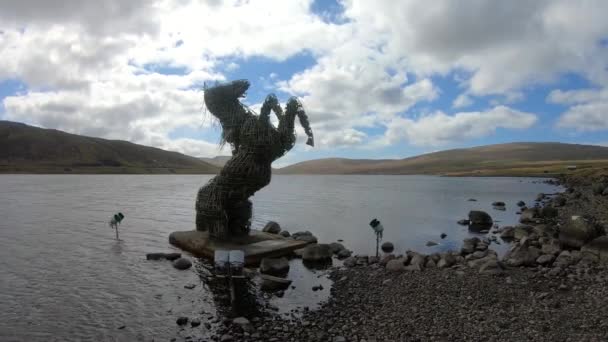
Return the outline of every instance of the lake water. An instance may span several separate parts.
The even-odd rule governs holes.
[[[54,341],[77,340],[104,341],[168,340],[176,336],[182,340],[188,336],[208,337],[210,333],[204,328],[180,328],[174,323],[177,316],[200,317],[204,323],[217,315],[216,299],[205,282],[203,263],[197,261],[190,271],[177,271],[167,262],[145,260],[146,252],[173,251],[166,238],[174,230],[194,229],[194,201],[197,189],[212,176],[135,175],[0,175],[0,341]],[[503,225],[516,223],[516,201],[531,202],[539,192],[549,193],[557,191],[556,187],[540,183],[537,179],[509,178],[450,178],[419,176],[274,176],[271,185],[254,195],[254,228],[260,228],[271,219],[291,232],[309,229],[324,243],[340,240],[357,254],[374,254],[376,241],[367,222],[377,217],[385,228],[384,241],[393,241],[399,254],[409,248],[426,253],[459,247],[463,238],[469,235],[467,229],[456,224],[457,219],[466,218],[469,209],[485,210]],[[273,301],[277,305],[287,304],[296,305],[325,298],[329,291],[311,292],[310,285],[323,281],[312,278],[301,265],[292,263],[290,277],[299,278],[296,289]],[[114,240],[114,231],[108,227],[109,217],[120,210],[126,217],[120,230],[121,242]],[[494,200],[507,202],[507,211],[493,211],[491,204]],[[430,240],[441,243],[433,248],[424,246]],[[196,284],[195,290],[184,289],[185,284]],[[447,233],[447,239],[440,239],[440,233]]]

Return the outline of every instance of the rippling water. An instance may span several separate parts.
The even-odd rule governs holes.
[[[49,341],[80,340],[101,341],[168,340],[174,337],[209,336],[202,325],[199,329],[181,329],[174,324],[177,316],[201,317],[203,322],[216,316],[215,298],[201,278],[202,265],[198,262],[191,271],[177,271],[167,262],[145,261],[145,253],[173,250],[166,239],[173,230],[188,230],[194,227],[194,201],[197,189],[212,176],[133,175],[0,175],[0,341]],[[254,227],[260,228],[269,220],[275,220],[288,231],[311,230],[323,243],[342,239],[347,247],[360,254],[372,254],[375,249],[374,237],[367,223],[374,217],[380,218],[385,228],[384,241],[392,241],[400,252],[413,248],[426,253],[456,247],[469,232],[455,223],[472,209],[486,210],[503,225],[516,223],[516,201],[532,201],[538,192],[554,192],[557,188],[518,178],[448,178],[417,176],[274,176],[271,184],[254,196]],[[299,286],[284,298],[273,300],[275,304],[305,305],[313,297],[320,299],[329,292],[311,293],[310,286],[322,281],[311,279],[299,264],[293,264],[290,277],[299,278]],[[110,215],[122,211],[126,217],[120,231],[121,242],[114,241],[114,232],[107,225]],[[507,202],[507,211],[496,211],[491,208],[492,201]],[[439,247],[424,247],[428,240],[440,242]],[[194,290],[184,289],[185,284],[197,284]],[[449,235],[444,241],[438,237],[441,233]],[[479,202],[467,202],[473,197]]]

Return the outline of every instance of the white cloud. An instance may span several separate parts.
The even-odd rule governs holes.
[[[128,140],[200,155],[211,152],[215,142],[170,139],[171,131],[184,127],[197,130],[201,125],[202,96],[196,91],[203,82],[225,78],[218,70],[237,70],[239,65],[224,61],[261,55],[279,62],[300,53],[308,53],[317,60],[313,66],[281,81],[275,73],[268,74],[267,84],[301,97],[312,123],[319,148],[357,146],[369,141],[365,128],[387,128],[384,141],[403,139],[417,145],[438,145],[491,134],[497,127],[524,129],[535,123],[534,115],[498,105],[521,100],[531,85],[552,82],[566,72],[580,75],[603,89],[608,85],[608,49],[598,42],[606,38],[608,1],[543,0],[524,2],[502,1],[379,1],[342,0],[345,11],[334,23],[310,12],[311,0],[283,1],[228,1],[108,0],[104,1],[46,0],[0,1],[0,79],[17,79],[25,82],[30,90],[4,100],[6,118],[80,133]],[[473,97],[491,94],[502,96],[492,110],[449,115],[439,112],[416,119],[409,118],[412,107],[422,102],[431,102],[442,94],[430,78],[454,72],[459,75],[463,92],[453,103],[454,109],[469,106]],[[606,100],[605,89],[574,92],[553,91],[548,100],[573,106],[559,120],[558,126],[586,130],[602,127]],[[150,71],[150,65],[183,69],[184,75],[163,75]]]
[[[558,127],[563,128],[573,128],[579,131],[591,131],[608,130],[608,101],[601,102],[593,102],[572,106],[561,116],[557,124]]]
[[[474,103],[473,102],[473,101],[469,95],[463,93],[458,96],[453,102],[452,107],[455,108],[460,108],[469,106]]]
[[[537,122],[537,117],[533,114],[522,112],[503,106],[499,106],[484,112],[460,112],[453,115],[448,115],[442,112],[437,112],[414,119],[398,117],[389,123],[385,137],[379,143],[384,144],[392,144],[402,140],[418,146],[440,146],[464,140],[479,138],[492,134],[499,128],[512,129],[528,129]]]

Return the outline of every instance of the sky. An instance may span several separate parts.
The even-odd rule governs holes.
[[[446,149],[519,141],[555,141],[608,146],[608,0],[518,0],[510,1],[478,0],[330,0],[197,0],[98,0],[0,0],[0,120],[7,120],[84,135],[124,140],[201,157],[230,154],[229,148],[219,148],[220,127],[203,106],[204,84],[247,78],[252,84],[243,103],[257,111],[266,96],[274,92],[283,103],[291,96],[299,96],[310,119],[315,138],[315,147],[306,146],[304,131],[297,126],[298,142],[292,151],[272,165],[279,167],[300,161],[328,157],[363,158],[400,158]]]

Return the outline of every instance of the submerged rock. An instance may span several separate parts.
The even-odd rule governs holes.
[[[303,261],[310,262],[324,262],[331,261],[332,255],[333,254],[331,248],[328,244],[313,244],[305,247],[302,253],[302,257]]]
[[[292,281],[288,279],[273,276],[266,274],[261,274],[260,277],[262,279],[261,286],[262,291],[277,291],[286,289],[291,285]]]
[[[180,258],[172,262],[173,267],[180,270],[184,270],[189,269],[192,265],[191,261],[185,258]]]
[[[181,253],[150,253],[146,254],[146,259],[149,260],[161,260],[163,259],[173,261],[180,258],[181,257]]]
[[[260,265],[260,273],[265,274],[276,276],[285,276],[289,271],[290,267],[287,258],[283,257],[279,258],[263,258]]]
[[[487,213],[483,211],[469,211],[469,222],[470,220],[469,229],[475,231],[486,230],[491,228],[493,224],[493,220],[491,216]]]

